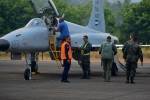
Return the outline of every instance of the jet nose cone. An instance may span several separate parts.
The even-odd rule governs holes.
[[[10,44],[7,40],[3,39],[0,39],[0,51],[5,51],[9,49]]]

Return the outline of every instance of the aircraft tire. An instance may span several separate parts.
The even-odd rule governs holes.
[[[26,68],[24,72],[24,78],[25,80],[29,80],[30,78],[30,73],[31,75],[30,70],[29,68]]]

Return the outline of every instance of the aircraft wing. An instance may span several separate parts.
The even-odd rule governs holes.
[[[54,16],[59,16],[59,14],[55,6],[55,5],[52,0],[29,0],[32,6],[36,12],[37,14],[42,15],[46,14],[46,13],[50,14]]]

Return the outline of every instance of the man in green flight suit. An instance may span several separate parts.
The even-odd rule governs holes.
[[[111,73],[112,63],[114,59],[114,55],[118,54],[117,53],[117,49],[115,45],[111,43],[111,37],[109,36],[107,36],[107,38],[105,42],[101,44],[100,51],[99,49],[99,54],[101,54],[101,59],[102,63],[101,61],[103,67],[104,73],[104,81],[106,82],[110,82],[111,78]]]
[[[92,46],[89,42],[88,40],[88,36],[86,35],[84,35],[83,38],[84,43],[82,44],[80,48],[81,52],[81,54],[80,63],[82,68],[83,74],[81,78],[82,79],[90,79],[90,53]]]
[[[136,34],[131,34],[130,36],[130,40],[125,43],[122,49],[123,55],[124,60],[125,58],[126,66],[126,83],[132,82],[131,83],[131,84],[135,83],[134,80],[135,75],[137,66],[138,59],[140,58],[141,64],[143,67],[143,56],[142,51],[138,43],[138,39]]]

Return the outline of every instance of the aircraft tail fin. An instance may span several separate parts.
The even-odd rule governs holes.
[[[93,0],[93,5],[90,19],[88,25],[88,27],[98,31],[105,32],[105,27],[104,12],[104,0]]]

